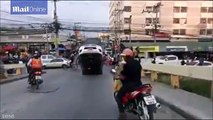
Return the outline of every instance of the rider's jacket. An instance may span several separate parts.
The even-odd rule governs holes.
[[[31,68],[34,69],[41,69],[42,67],[42,63],[40,58],[38,59],[32,58],[31,64]]]

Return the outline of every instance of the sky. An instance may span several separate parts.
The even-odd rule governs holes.
[[[57,13],[59,20],[67,22],[68,26],[69,24],[72,25],[73,23],[74,22],[80,22],[85,23],[83,22],[95,23],[99,23],[95,26],[107,26],[109,23],[109,1],[60,1],[58,2],[57,3]],[[5,12],[10,12],[10,1],[5,1],[7,0],[2,1],[2,0],[0,2],[1,18],[5,18],[15,20],[19,20],[29,22],[39,22],[37,21],[45,22],[52,21],[53,19],[53,1],[48,1],[48,14],[46,15],[11,15],[8,13]],[[3,11],[4,13],[1,12]],[[28,17],[31,16],[33,17]],[[37,18],[39,19],[34,19]]]

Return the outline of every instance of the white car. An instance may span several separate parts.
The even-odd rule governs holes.
[[[173,55],[167,55],[163,56],[157,56],[155,62],[156,60],[156,64],[171,64],[180,65],[180,62],[177,56]]]
[[[43,66],[47,66],[45,65],[51,61],[51,60],[56,59],[56,57],[52,55],[41,55],[41,59]]]
[[[213,63],[208,61],[204,61],[203,65],[199,65],[199,61],[198,60],[191,62],[186,65],[193,66],[206,66],[213,67]]]
[[[60,67],[64,68],[68,68],[70,65],[71,60],[69,60],[65,58],[57,58],[52,60],[48,63],[45,63],[47,64],[43,67],[46,68],[60,68]]]
[[[91,72],[99,74],[102,74],[103,72],[103,50],[101,46],[94,44],[88,44],[81,46],[79,49],[79,58],[81,62],[80,62],[82,70],[82,74],[85,75]]]

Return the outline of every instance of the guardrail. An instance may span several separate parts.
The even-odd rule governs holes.
[[[145,73],[147,73],[147,71],[151,73],[151,79],[152,81],[156,81],[158,78],[158,73],[163,73],[170,74],[171,85],[175,88],[179,88],[180,86],[179,81],[181,76],[182,77],[187,77],[204,80],[211,81],[211,97],[213,101],[213,67],[199,66],[188,66],[174,65],[156,64],[151,64],[147,63],[149,64],[143,64],[142,76],[145,76]]]
[[[16,75],[22,75],[20,74],[24,73],[24,70],[26,73],[26,69],[25,64],[5,64],[4,66],[5,74],[4,72],[5,77],[9,77],[8,76],[7,70],[11,69],[15,69],[16,71]]]

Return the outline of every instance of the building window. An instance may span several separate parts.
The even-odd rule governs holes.
[[[146,25],[147,23],[151,24],[152,22],[152,18],[146,18]]]
[[[200,29],[200,35],[206,35],[206,30],[204,29]]]
[[[174,35],[179,35],[179,30],[178,29],[174,29],[173,32]]]
[[[153,7],[151,6],[146,6],[146,10],[149,11],[153,11]]]
[[[178,18],[173,18],[173,23],[175,24],[179,24],[180,23],[180,19]]]
[[[213,18],[208,18],[208,24],[213,24]]]
[[[187,7],[181,7],[181,11],[182,13],[186,13],[187,11]]]
[[[208,7],[201,7],[201,13],[206,13],[208,9],[206,8]]]
[[[180,7],[174,7],[173,10],[174,13],[179,13],[180,11]]]
[[[200,23],[205,24],[207,23],[207,19],[205,18],[201,18],[200,21]]]
[[[180,29],[180,35],[186,35],[186,30],[184,29]]]
[[[213,7],[209,7],[208,10],[209,13],[213,13]]]
[[[124,32],[125,35],[130,34],[130,30],[129,29],[125,29]]]
[[[124,11],[127,12],[131,12],[131,6],[124,6]]]
[[[152,21],[155,23],[156,22],[156,23],[160,23],[159,22],[159,18],[157,18],[157,22],[156,21],[156,17],[155,19],[154,17]]]
[[[181,24],[187,24],[187,18],[181,18],[180,21]]]
[[[186,13],[187,11],[187,7],[173,7],[173,12],[176,13],[181,13],[179,12],[183,13]]]
[[[213,33],[213,29],[207,29],[207,35],[212,35]]]
[[[184,29],[174,29],[173,32],[174,35],[186,35],[186,30]]]
[[[129,24],[130,22],[130,18],[124,18],[124,22],[125,24]]]

